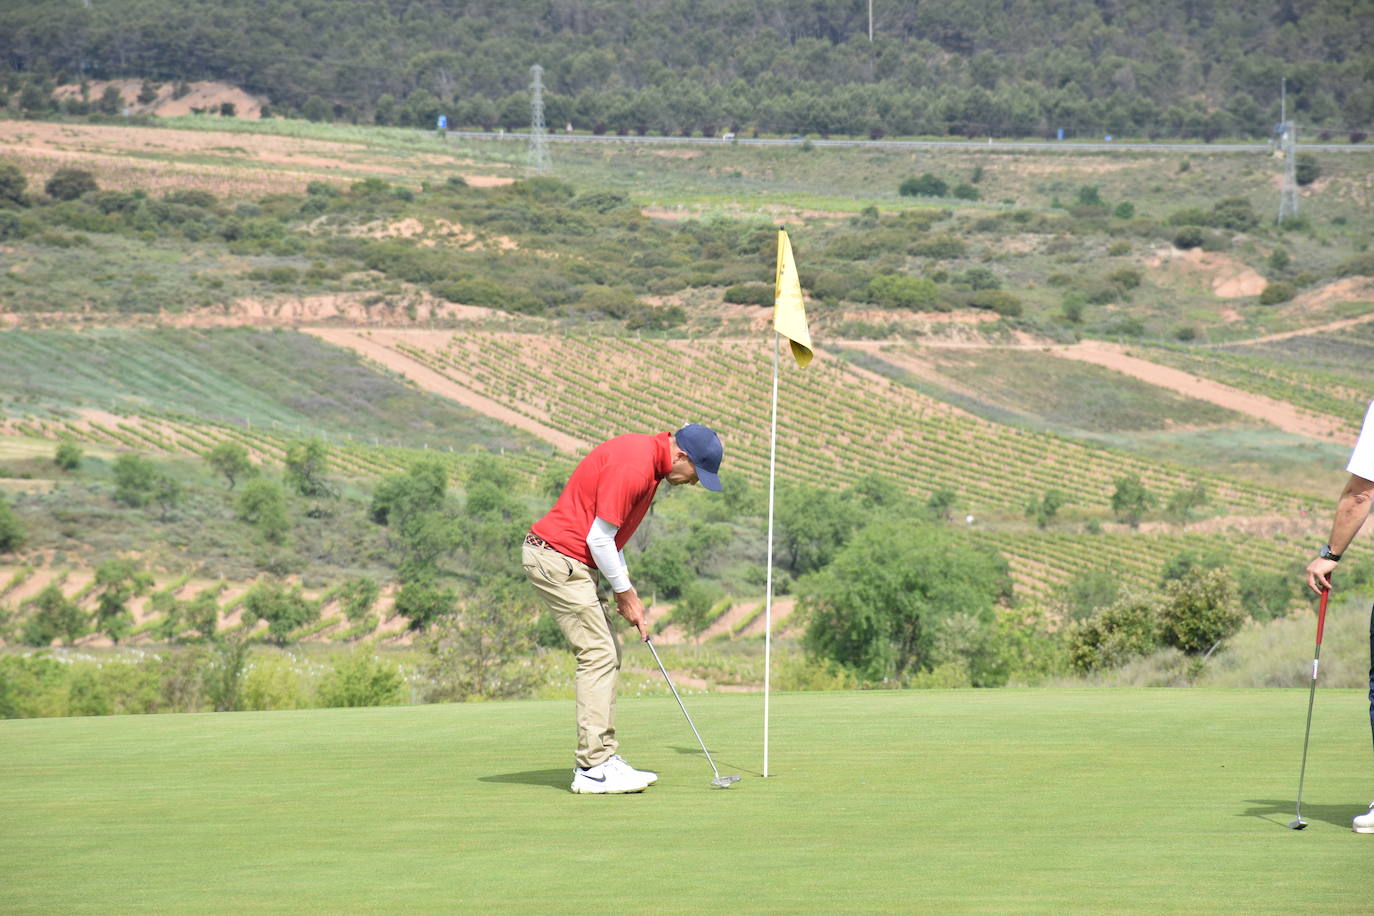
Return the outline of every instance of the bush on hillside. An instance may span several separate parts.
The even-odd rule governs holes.
[[[23,173],[16,165],[4,161],[0,166],[0,201],[23,206],[26,202],[25,192],[27,185],[27,179]]]
[[[1296,154],[1295,165],[1295,179],[1298,185],[1303,186],[1312,184],[1321,174],[1319,162],[1313,154],[1304,152]]]
[[[939,288],[930,279],[891,274],[876,277],[870,281],[867,292],[867,300],[886,308],[898,308],[921,310],[932,308],[939,300]]]
[[[908,247],[908,252],[915,256],[943,260],[959,258],[965,255],[968,246],[963,240],[953,236],[941,235],[930,239],[917,242]]]
[[[990,310],[1004,317],[1019,317],[1023,311],[1022,302],[1014,295],[1004,290],[983,290],[970,293],[966,300],[968,307],[979,309]]]
[[[1174,226],[1192,226],[1199,227],[1211,225],[1211,216],[1207,212],[1197,208],[1186,208],[1170,214],[1166,221],[1167,225]]]
[[[1163,643],[1191,655],[1209,653],[1222,641],[1238,631],[1245,619],[1231,574],[1223,568],[1203,571],[1193,571],[1180,578],[1166,583],[1164,599],[1159,609],[1160,636]]]
[[[56,200],[63,201],[74,200],[88,193],[97,191],[98,187],[94,177],[89,171],[73,168],[60,168],[52,175],[45,185],[45,192]]]
[[[725,302],[729,303],[770,307],[774,304],[774,290],[772,286],[760,283],[742,284],[729,287],[724,291],[723,298]]]
[[[73,643],[88,631],[87,623],[89,615],[78,607],[75,602],[66,597],[61,588],[55,584],[49,584],[21,607],[29,615],[23,628],[21,639],[26,646],[45,647],[51,645],[54,640],[62,639],[68,644]]]
[[[1148,654],[1158,646],[1161,629],[1157,602],[1149,596],[1132,593],[1121,598],[1089,618],[1073,621],[1066,630],[1070,665],[1079,672],[1086,673],[1117,667],[1132,659]]]
[[[244,595],[241,602],[244,620],[251,622],[267,621],[269,638],[280,646],[288,643],[291,632],[318,619],[320,612],[319,604],[307,598],[299,585],[290,588],[279,582],[264,579],[251,587]]]
[[[1264,290],[1259,295],[1258,300],[1261,305],[1274,305],[1289,301],[1296,295],[1296,289],[1293,284],[1282,281],[1278,281],[1267,284]]]
[[[24,224],[18,215],[8,210],[0,209],[0,241],[21,238],[24,234]]]
[[[16,551],[23,545],[26,536],[21,522],[9,504],[4,498],[0,496],[0,553],[7,553]]]
[[[331,708],[346,707],[366,707],[396,705],[402,702],[403,679],[396,666],[378,659],[370,646],[363,646],[336,662],[334,668],[323,676],[318,688],[320,705]]]
[[[919,177],[908,178],[899,185],[899,195],[904,196],[920,196],[943,197],[948,194],[948,186],[946,182],[928,172]]]
[[[1178,249],[1185,250],[1201,247],[1205,240],[1205,235],[1200,227],[1193,225],[1189,225],[1180,230],[1174,237],[1173,243]]]
[[[1248,199],[1240,197],[1222,199],[1214,205],[1210,220],[1210,225],[1235,231],[1249,231],[1259,224],[1259,218],[1254,212]]]
[[[1374,276],[1374,252],[1366,252],[1355,256],[1341,263],[1335,270],[1338,277],[1359,276]]]

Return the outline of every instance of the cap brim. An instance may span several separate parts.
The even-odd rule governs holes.
[[[722,485],[717,473],[713,473],[701,468],[696,468],[698,482],[705,488],[709,490],[718,492],[722,491]]]

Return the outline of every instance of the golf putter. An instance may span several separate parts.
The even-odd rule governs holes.
[[[1321,646],[1328,599],[1329,589],[1321,591],[1313,662],[1302,757],[1297,803],[1296,818],[1286,826],[1291,829],[1300,831],[1309,825],[1301,816],[1301,804],[1310,730]]]
[[[741,777],[737,775],[721,776],[709,753],[706,746],[689,715],[650,639],[645,637],[644,642],[650,649],[661,671],[700,745],[707,760],[713,769],[714,777],[710,784],[719,788],[727,788],[732,784],[739,781]]]

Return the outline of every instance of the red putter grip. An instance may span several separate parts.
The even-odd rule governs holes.
[[[1325,618],[1326,614],[1328,598],[1330,590],[1326,589],[1321,592],[1316,637],[1316,643],[1319,647],[1322,642]]]

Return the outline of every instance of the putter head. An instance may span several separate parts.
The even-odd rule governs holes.
[[[1289,829],[1298,830],[1305,829],[1309,824],[1299,816],[1299,817],[1287,825]]]
[[[737,775],[719,776],[710,781],[712,785],[720,788],[727,788],[734,783],[739,781],[741,777]]]

